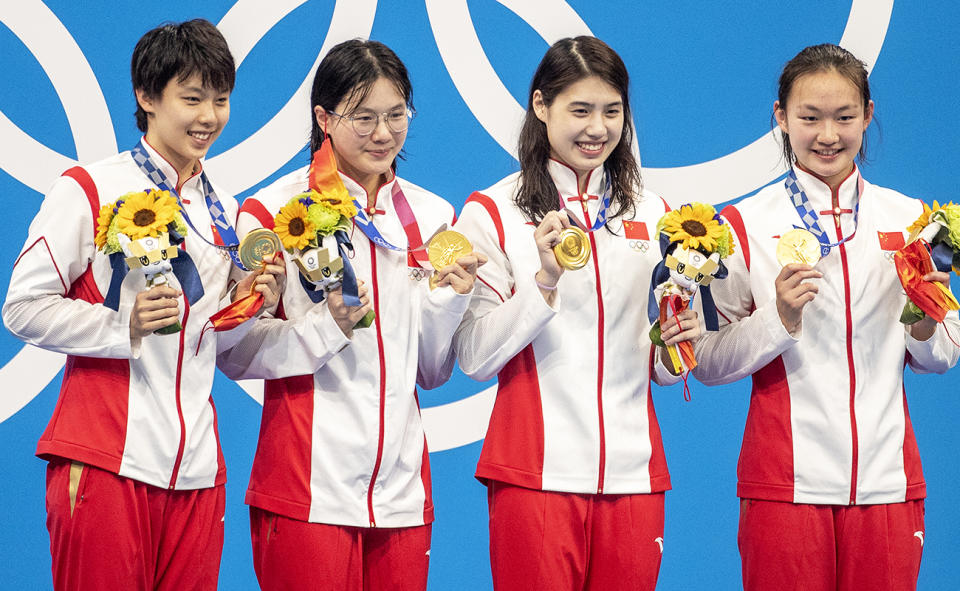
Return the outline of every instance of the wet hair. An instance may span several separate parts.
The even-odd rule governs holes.
[[[629,76],[623,61],[617,53],[601,40],[588,36],[560,39],[549,48],[535,71],[529,90],[527,110],[520,133],[518,152],[521,170],[519,190],[514,201],[530,221],[539,223],[547,213],[557,209],[557,189],[549,172],[550,145],[545,124],[535,115],[533,101],[534,91],[539,90],[545,105],[549,107],[558,95],[571,85],[590,76],[597,76],[618,91],[622,99],[624,121],[621,139],[603,165],[611,183],[611,219],[634,211],[634,202],[641,185],[639,168],[631,150],[634,134],[629,98]]]
[[[834,71],[850,81],[857,89],[861,97],[863,109],[866,114],[871,97],[866,64],[857,58],[849,51],[835,44],[821,44],[806,47],[785,65],[779,79],[778,88],[778,100],[780,109],[786,109],[788,99],[796,81],[804,75]],[[788,133],[784,133],[782,144],[783,156],[788,166],[793,163],[794,157]],[[865,160],[866,150],[866,133],[864,132],[858,156],[861,161]],[[772,117],[772,126],[776,126],[776,119]]]
[[[319,148],[326,137],[318,122],[313,109],[318,106],[327,111],[335,111],[342,101],[355,107],[363,102],[375,82],[381,77],[393,83],[409,109],[413,111],[412,88],[406,67],[393,51],[384,44],[376,41],[355,39],[343,42],[331,48],[318,66],[313,81],[310,105],[312,126],[310,140],[310,156]],[[346,116],[350,113],[339,113]],[[391,165],[395,168],[396,161]]]
[[[149,97],[160,97],[169,82],[175,77],[181,83],[198,73],[204,86],[220,92],[232,92],[235,81],[235,63],[226,41],[218,29],[208,21],[201,18],[179,23],[166,23],[148,32],[138,41],[131,58],[131,77],[134,90],[141,90]],[[138,103],[135,114],[137,126],[143,133],[147,131],[147,114]]]

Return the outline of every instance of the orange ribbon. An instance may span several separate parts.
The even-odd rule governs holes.
[[[929,253],[923,241],[917,239],[894,253],[894,261],[899,279],[909,299],[926,314],[938,322],[942,322],[949,310],[956,309],[955,301],[951,294],[940,285],[934,282],[924,281],[923,276],[934,271],[933,263]]]
[[[332,148],[332,140],[327,140],[322,143],[320,148],[314,153],[308,174],[308,187],[320,194],[334,195],[347,192],[338,173],[336,157]]]
[[[216,333],[234,328],[256,315],[263,305],[264,298],[260,292],[251,292],[250,294],[230,304],[211,316],[202,330],[197,346],[196,354],[198,354],[201,342],[206,331],[212,327]]]
[[[684,385],[683,396],[686,401],[691,401],[690,392],[687,380],[690,371],[698,365],[695,357],[693,344],[689,341],[682,341],[676,344],[667,346],[675,370],[681,375]],[[660,302],[659,313],[659,322],[662,329],[668,317],[667,314],[668,308],[674,317],[688,308],[690,302],[675,294],[663,297]],[[688,370],[683,372],[684,367]]]

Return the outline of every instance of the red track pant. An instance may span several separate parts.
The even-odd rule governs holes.
[[[492,480],[488,486],[491,566],[495,591],[579,591],[583,590],[624,591],[654,590],[658,577],[663,547],[664,509],[664,493],[623,495],[574,494],[532,490]]]
[[[745,591],[900,591],[916,589],[924,537],[923,500],[889,504],[844,506],[814,505],[742,499],[738,539],[741,556]]]
[[[431,533],[431,525],[400,528],[363,528],[302,522],[251,506],[250,511],[254,566],[262,591],[326,590],[335,591],[422,591],[426,589]]]
[[[54,588],[58,591],[101,591],[107,589],[121,589],[135,591],[211,591],[216,590],[224,535],[224,486],[195,490],[169,490],[148,485],[93,467],[64,460],[49,462],[47,470],[47,527],[50,534]]]

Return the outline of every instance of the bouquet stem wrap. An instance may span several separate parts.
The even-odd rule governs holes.
[[[947,312],[951,310],[957,310],[960,306],[952,293],[939,282],[927,282],[922,279],[924,275],[935,270],[926,241],[916,240],[905,246],[894,254],[894,261],[899,279],[909,299],[921,310],[927,315],[939,322],[943,322]]]

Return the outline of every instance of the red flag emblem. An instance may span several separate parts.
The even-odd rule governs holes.
[[[895,251],[899,250],[905,246],[905,241],[902,232],[882,232],[878,231],[877,233],[881,249],[885,251]]]
[[[625,233],[625,237],[630,240],[649,240],[649,236],[646,224],[644,222],[630,221],[624,221],[623,226]]]

